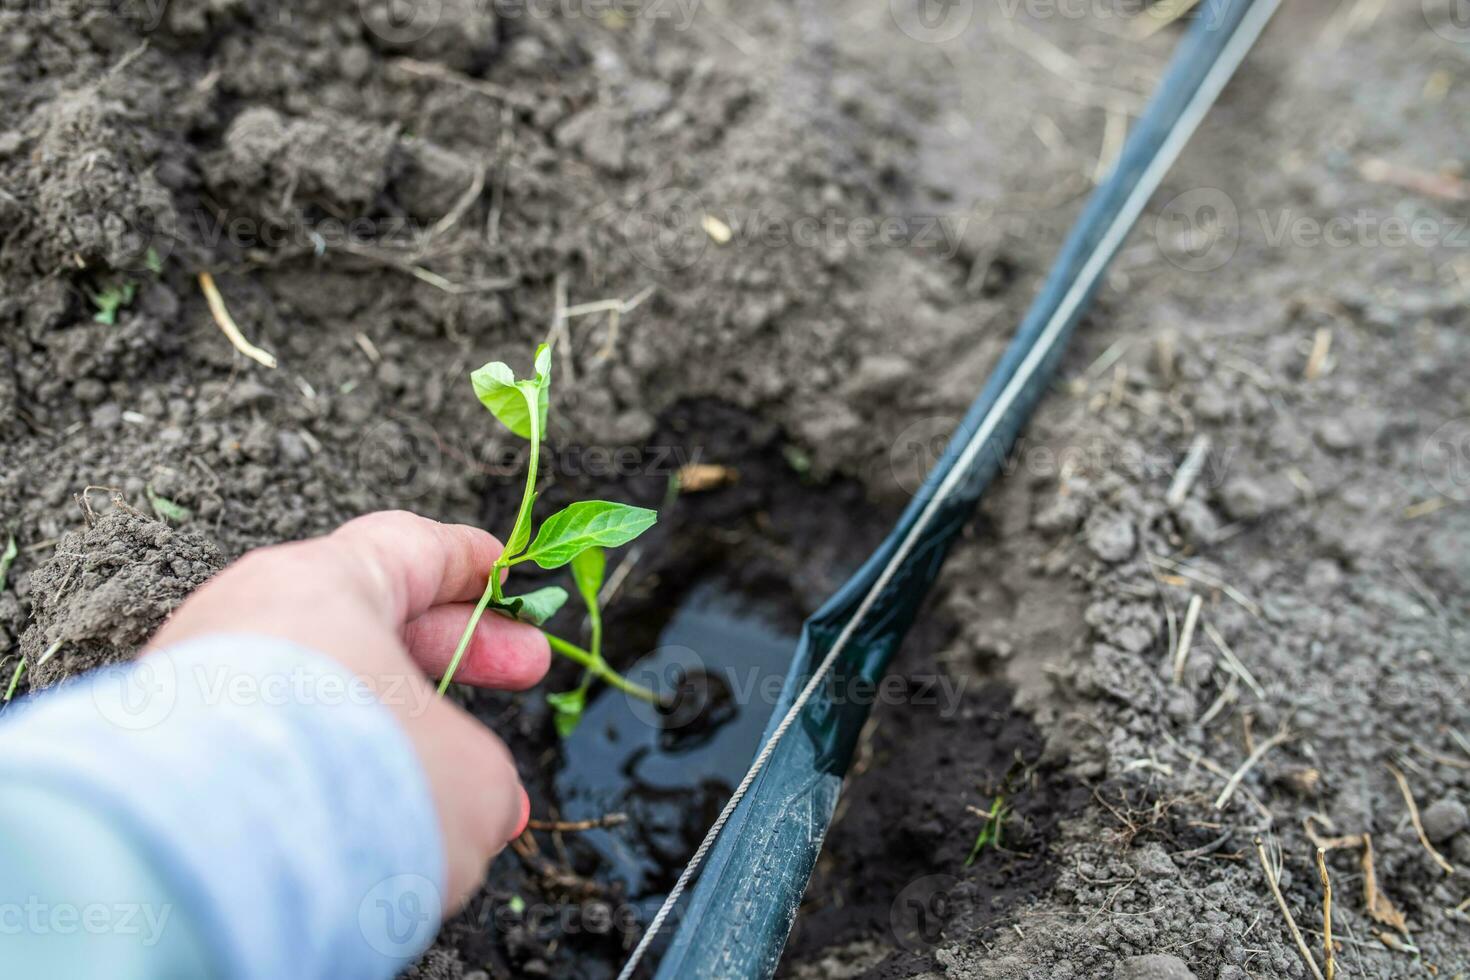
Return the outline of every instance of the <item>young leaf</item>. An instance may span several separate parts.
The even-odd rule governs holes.
[[[521,596],[506,597],[503,602],[493,604],[495,608],[518,620],[539,626],[549,620],[565,603],[569,597],[565,589],[554,586],[549,586]]]
[[[502,362],[491,362],[472,372],[471,379],[476,395],[484,406],[504,425],[519,437],[530,440],[531,434],[530,416],[526,399],[509,366]]]
[[[569,737],[578,727],[586,706],[586,690],[580,687],[570,691],[558,693],[547,693],[546,700],[555,712],[554,721],[559,735],[564,739]]]
[[[533,379],[517,381],[511,368],[503,362],[490,362],[471,373],[471,381],[477,396],[496,418],[516,435],[529,440],[531,436],[531,404],[537,407],[539,431],[544,437],[548,415],[551,360],[549,346],[544,344],[537,349],[535,360],[535,375]]]
[[[560,568],[590,547],[618,547],[634,539],[657,521],[657,514],[654,510],[606,501],[584,501],[573,504],[544,521],[529,549],[519,560],[532,560],[545,569]]]
[[[606,562],[605,553],[601,547],[590,547],[571,560],[571,570],[577,586],[590,612],[594,614],[598,613],[598,595],[603,581]]]
[[[534,359],[534,380],[522,384],[533,386],[535,391],[535,400],[538,407],[539,430],[544,437],[547,430],[552,361],[550,344],[540,344],[537,349]]]

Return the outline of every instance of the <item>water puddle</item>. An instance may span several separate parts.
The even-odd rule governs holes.
[[[565,765],[554,781],[563,820],[583,820],[618,812],[628,814],[627,824],[583,835],[604,861],[603,872],[625,885],[633,903],[657,905],[746,770],[755,753],[797,642],[736,597],[706,585],[692,589],[658,636],[658,646],[627,673],[630,678],[661,692],[680,691],[672,711],[663,712],[610,688],[600,687],[579,728],[564,744]]]

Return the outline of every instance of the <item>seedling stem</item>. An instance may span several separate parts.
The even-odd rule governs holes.
[[[490,572],[484,592],[475,607],[437,690],[442,697],[455,675],[477,627],[487,609],[541,627],[569,598],[565,589],[549,586],[519,597],[504,594],[503,575],[512,566],[531,560],[546,570],[571,565],[574,579],[588,609],[591,637],[590,650],[543,631],[552,649],[587,669],[581,684],[571,691],[548,695],[561,735],[569,735],[579,723],[591,682],[597,678],[628,694],[659,706],[663,700],[654,692],[623,677],[610,667],[602,655],[603,627],[598,600],[605,564],[603,549],[628,543],[657,521],[656,511],[603,501],[577,502],[546,519],[532,539],[532,523],[541,445],[547,417],[551,364],[550,348],[543,344],[536,352],[534,378],[517,380],[508,365],[495,361],[471,374],[478,399],[511,431],[529,442],[529,451],[525,486],[513,528]]]

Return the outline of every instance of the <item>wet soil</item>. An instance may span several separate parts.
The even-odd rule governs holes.
[[[927,19],[908,0],[519,8],[462,0],[417,4],[188,0],[103,3],[0,4],[0,531],[20,547],[0,600],[0,639],[37,685],[131,653],[193,586],[247,548],[322,532],[354,514],[394,505],[494,529],[507,524],[519,493],[515,448],[496,436],[464,380],[484,360],[522,361],[550,329],[560,334],[547,504],[593,495],[662,507],[673,471],[689,461],[729,467],[739,480],[677,498],[628,571],[608,624],[611,648],[626,666],[648,651],[698,582],[753,599],[778,630],[791,631],[883,534],[1006,341],[1121,132],[1154,85],[1181,30],[1115,5],[951,4]],[[876,710],[783,969],[791,977],[1306,977],[1254,855],[1255,835],[1281,845],[1284,898],[1315,949],[1322,905],[1305,818],[1322,834],[1372,834],[1379,887],[1405,916],[1401,931],[1371,916],[1357,849],[1331,853],[1341,976],[1456,976],[1470,971],[1463,868],[1470,864],[1466,504],[1466,179],[1470,48],[1448,5],[1304,0],[1282,12],[1175,169],[1119,260],[1005,478],[996,485],[895,669],[913,691],[958,690],[951,703],[905,696]],[[467,913],[448,924],[418,976],[610,976],[640,925],[603,853],[574,835],[537,834],[536,853],[504,855]],[[467,694],[468,704],[514,746],[539,815],[557,814],[558,743],[539,695]],[[280,362],[269,370],[234,350],[210,315],[196,277],[212,272],[241,331]],[[1447,877],[1421,846],[1389,764],[1403,772],[1434,844],[1462,873]],[[964,864],[997,794],[1012,802],[1001,843]],[[1209,439],[1200,478],[1170,502],[1170,482],[1200,436]],[[1290,732],[1215,806],[1230,774],[1282,726]],[[604,300],[629,301],[624,313],[557,313]],[[550,688],[576,683],[562,664]]]

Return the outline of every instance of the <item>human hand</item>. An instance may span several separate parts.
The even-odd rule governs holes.
[[[400,721],[419,755],[434,799],[447,852],[448,907],[459,907],[482,882],[487,862],[524,829],[530,807],[508,749],[494,734],[449,700],[438,698],[425,676],[444,671],[502,546],[491,534],[467,526],[442,524],[405,512],[380,512],[352,520],[328,536],[251,551],[218,575],[181,606],[149,643],[150,651],[218,632],[276,635],[331,658],[364,680]],[[481,620],[454,679],[458,682],[517,691],[537,684],[549,669],[548,641],[536,628],[489,615]]]

